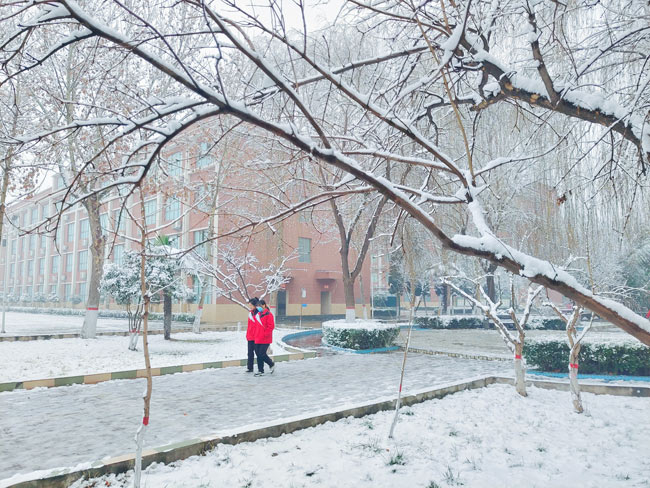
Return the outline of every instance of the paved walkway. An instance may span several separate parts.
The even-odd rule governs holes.
[[[245,373],[242,368],[200,371],[154,378],[150,427],[145,440],[145,446],[157,446],[237,427],[368,401],[395,393],[398,385],[402,353],[368,355],[343,354],[289,363],[279,363],[276,374],[258,378]],[[0,479],[36,470],[67,466],[134,451],[133,438],[142,415],[142,396],[145,380],[129,380],[60,388],[0,393]],[[404,386],[406,392],[483,374],[510,373],[510,364],[500,362],[477,361],[413,354],[409,359]]]

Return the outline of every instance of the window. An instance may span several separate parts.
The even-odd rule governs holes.
[[[197,168],[202,168],[208,166],[212,163],[212,158],[209,153],[210,149],[210,145],[206,142],[202,142],[200,145],[200,152],[199,156],[197,160]]]
[[[126,212],[122,213],[121,218],[120,217],[120,209],[118,209],[113,211],[113,229],[116,229],[117,233],[124,234],[126,229]],[[119,227],[117,226],[119,222]]]
[[[16,254],[17,244],[17,239],[13,239],[11,242],[11,254],[14,255]]]
[[[28,277],[32,277],[33,275],[34,268],[34,264],[33,260],[29,260],[28,262],[27,260],[27,273]]]
[[[87,270],[88,260],[88,252],[87,250],[83,250],[78,253],[78,270],[81,271],[85,271]]]
[[[13,263],[11,263],[10,268],[10,278],[12,279],[14,278],[15,270],[15,264]]]
[[[64,301],[68,302],[71,296],[71,284],[65,284],[64,287]]]
[[[205,259],[207,256],[207,247],[210,243],[204,243],[208,236],[208,233],[206,229],[202,230],[194,231],[194,246],[199,245],[193,249],[197,254]]]
[[[145,225],[149,227],[156,227],[156,199],[152,199],[144,203],[145,219]]]
[[[69,253],[65,255],[65,272],[68,273],[72,272],[73,268],[73,253]]]
[[[100,225],[102,232],[103,235],[106,235],[107,231],[109,227],[108,222],[108,215],[109,214],[105,213],[100,215]]]
[[[31,209],[31,223],[34,224],[38,222],[38,207],[35,207]]]
[[[180,201],[175,197],[169,197],[166,203],[165,210],[165,221],[172,221],[178,219],[180,216]]]
[[[57,285],[51,285],[50,288],[50,294],[52,295],[56,295],[57,293]]]
[[[86,283],[79,283],[79,286],[78,284],[79,291],[78,295],[81,297],[82,301],[86,301]]]
[[[45,274],[45,258],[40,258],[39,261],[39,275],[42,276]]]
[[[114,263],[119,265],[123,264],[124,250],[124,245],[115,245],[113,249],[113,261]]]
[[[32,297],[32,286],[27,286],[26,289],[25,294],[26,292],[26,296],[31,297]]]
[[[313,208],[309,208],[303,210],[299,212],[299,222],[303,223],[307,223],[311,222],[312,218],[312,214]]]
[[[168,166],[168,175],[173,177],[180,176],[182,172],[182,152],[177,152],[171,156]]]
[[[59,255],[53,255],[51,259],[51,273],[53,274],[57,274],[59,270]]]
[[[36,236],[35,234],[31,234],[29,237],[29,250],[31,251],[35,250],[36,246]]]
[[[40,237],[40,248],[44,250],[46,249],[46,244],[47,244],[46,240],[46,236],[45,234],[41,234]]]
[[[72,223],[67,224],[66,231],[66,241],[69,242],[73,242],[74,240],[75,222],[70,222]]]
[[[84,219],[80,221],[80,234],[79,236],[82,241],[84,240],[88,240],[89,236],[89,221],[88,219]]]
[[[306,263],[311,262],[311,239],[299,237],[298,240],[298,244],[299,262]]]

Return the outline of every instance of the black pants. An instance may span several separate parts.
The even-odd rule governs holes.
[[[247,368],[249,371],[253,371],[254,367],[254,357],[256,346],[254,341],[249,339],[248,344],[248,357]]]
[[[264,363],[268,364],[270,368],[275,364],[270,358],[267,353],[268,348],[270,344],[255,344],[255,352],[257,356],[258,370],[260,372],[264,372]]]

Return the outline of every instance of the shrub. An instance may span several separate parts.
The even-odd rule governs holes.
[[[579,356],[579,372],[586,374],[605,374],[643,376],[650,376],[650,348],[641,344],[601,344],[583,343]],[[569,353],[569,346],[563,341],[537,341],[524,344],[524,355],[528,364],[537,367],[540,371],[557,372],[566,372],[568,367]]]
[[[74,295],[70,297],[70,302],[75,305],[79,304],[83,301],[80,295]]]
[[[431,329],[468,329],[491,328],[493,327],[492,321],[487,319],[482,315],[440,315],[442,316],[420,317],[415,318],[415,322],[419,327]],[[531,316],[527,325],[528,329],[559,330],[564,330],[566,326],[564,322],[560,319],[555,317],[541,316]],[[510,317],[500,316],[507,328],[512,330],[515,329]]]
[[[452,315],[440,315],[442,316],[418,317],[414,321],[419,327],[431,329],[467,329],[484,328],[485,317],[481,315],[460,315],[456,316]]]
[[[381,324],[377,322],[357,320],[356,322],[350,323],[340,320],[324,322],[322,327],[323,333],[323,342],[328,345],[350,349],[359,350],[371,349],[387,347],[391,346],[393,342],[399,334],[400,329],[399,326],[392,324]]]

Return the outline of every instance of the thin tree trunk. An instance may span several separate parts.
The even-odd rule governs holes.
[[[523,342],[515,343],[515,356],[514,360],[515,376],[515,383],[516,391],[522,396],[526,397],[527,395],[525,377],[525,370],[523,356]]]
[[[144,304],[143,317],[143,333],[144,355],[146,370],[146,377],[147,385],[143,399],[143,415],[142,422],[138,429],[135,437],[136,443],[136,452],[134,482],[134,488],[140,488],[140,483],[142,464],[142,452],[144,437],[149,424],[150,408],[150,404],[152,392],[152,381],[151,366],[148,347],[148,319],[150,299],[146,288],[145,275],[145,260],[146,234],[143,229],[141,237],[141,292]],[[141,213],[144,217],[144,199],[141,192]]]
[[[165,292],[163,296],[163,313],[164,339],[169,340],[171,336],[172,310],[172,298],[170,294]]]
[[[202,280],[198,276],[195,278],[199,280],[200,293],[200,297],[196,313],[194,318],[192,330],[193,332],[198,334],[201,333],[200,325],[204,303],[205,297],[205,292]]]
[[[570,391],[574,408],[577,413],[583,413],[584,411],[581,399],[581,391],[578,379],[578,371],[579,365],[578,358],[581,345],[577,342],[571,349],[569,361],[569,369]]]

